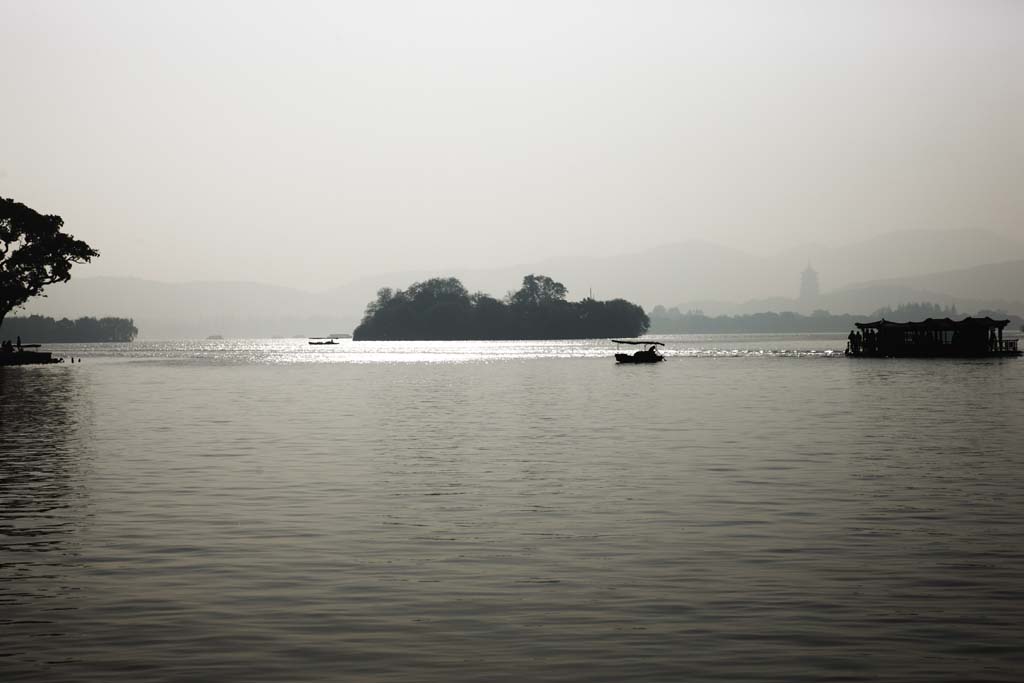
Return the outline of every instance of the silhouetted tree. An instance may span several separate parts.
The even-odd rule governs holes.
[[[567,289],[563,284],[555,281],[548,276],[531,274],[524,277],[520,290],[509,294],[509,303],[513,305],[528,306],[539,306],[565,300]]]
[[[453,277],[446,278],[432,278],[420,283],[415,283],[406,290],[406,294],[415,301],[429,301],[435,303],[446,301],[450,302],[469,303],[469,294],[461,281]]]
[[[24,304],[30,298],[40,294],[47,285],[69,281],[72,264],[88,262],[100,254],[83,241],[74,239],[72,235],[62,232],[63,220],[57,215],[43,215],[22,204],[6,198],[0,198],[0,326],[11,310]]]
[[[366,316],[371,317],[378,312],[385,309],[394,296],[394,292],[391,288],[385,287],[378,290],[376,299],[368,304],[365,311]]]
[[[923,302],[918,303],[906,303],[898,305],[895,309],[886,307],[877,310],[872,314],[876,319],[883,318],[890,320],[903,322],[924,320],[928,318],[942,318],[947,317],[954,318],[958,316],[955,305],[945,308],[938,304]]]

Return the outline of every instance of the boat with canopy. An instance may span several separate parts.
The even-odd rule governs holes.
[[[622,344],[647,347],[632,353],[615,353],[615,358],[617,362],[621,364],[638,363],[655,363],[664,361],[665,357],[657,351],[658,346],[666,346],[661,342],[646,340],[619,340],[613,339],[612,341],[617,344]]]
[[[1009,324],[1009,320],[995,320],[989,317],[977,318],[969,317],[958,321],[947,318],[938,319],[929,318],[919,322],[895,322],[882,319],[876,322],[856,323],[857,331],[849,333],[846,355],[854,357],[993,357],[1021,355],[1017,338],[1004,338],[1004,328]]]

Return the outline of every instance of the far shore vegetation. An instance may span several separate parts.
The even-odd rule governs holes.
[[[112,317],[85,317],[74,320],[64,318],[59,320],[49,317],[33,315],[25,317],[10,316],[4,321],[3,334],[11,338],[20,337],[23,343],[76,343],[133,342],[139,332],[131,319]]]
[[[499,340],[635,337],[646,333],[649,326],[648,316],[639,305],[620,299],[601,301],[590,298],[577,302],[566,301],[567,288],[548,276],[531,274],[524,277],[521,288],[501,300],[480,292],[471,294],[456,277],[435,278],[413,284],[403,290],[380,289],[376,299],[368,304],[362,322],[353,332],[353,340]]]
[[[893,308],[887,307],[879,309],[868,315],[844,314],[835,315],[825,310],[819,310],[809,315],[790,312],[766,312],[729,316],[708,316],[698,309],[683,313],[677,308],[666,309],[662,306],[655,306],[650,315],[652,334],[714,334],[749,333],[847,333],[858,322],[864,323],[884,319],[900,322],[919,321],[929,318],[943,318],[962,319],[966,314],[959,313],[955,306],[945,307],[931,303],[906,303]],[[995,319],[1009,319],[1014,327],[1019,328],[1024,322],[1020,317],[1008,314],[1004,311],[983,310],[972,315],[976,317],[991,317]]]

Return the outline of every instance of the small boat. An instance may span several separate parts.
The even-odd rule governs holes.
[[[643,341],[611,340],[615,343],[620,344],[636,345],[650,347],[631,353],[615,353],[615,358],[617,362],[621,364],[634,363],[655,363],[664,361],[665,357],[657,351],[657,346],[664,346],[664,343],[653,341]]]
[[[326,340],[312,340],[308,341],[308,345],[335,345],[338,343],[332,339],[328,339]]]

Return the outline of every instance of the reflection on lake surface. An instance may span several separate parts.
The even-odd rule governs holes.
[[[44,638],[62,637],[63,612],[75,607],[74,585],[70,578],[78,562],[76,548],[80,533],[90,514],[83,491],[90,456],[87,443],[91,414],[88,392],[80,374],[63,367],[49,367],[42,371],[27,371],[23,368],[0,368],[0,616],[0,654],[35,667],[47,663],[37,644]],[[9,663],[0,658],[0,672]]]
[[[617,368],[607,342],[339,344],[326,350],[291,340],[57,347],[85,364],[0,369],[0,680],[489,680],[1019,680],[1024,658],[1018,645],[1024,613],[1024,420],[1024,360],[849,360],[836,353],[843,340],[789,337],[675,338],[666,364]]]

